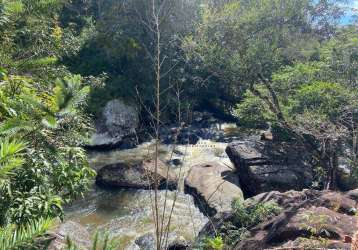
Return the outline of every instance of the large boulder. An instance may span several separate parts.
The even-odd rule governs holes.
[[[46,249],[51,250],[60,250],[65,249],[66,245],[67,238],[69,238],[78,248],[83,249],[90,249],[91,245],[91,238],[90,234],[85,227],[73,221],[68,221],[66,222],[61,224],[54,229],[50,234],[53,238],[53,239],[48,248]]]
[[[356,216],[357,202],[349,197],[354,196],[356,192],[343,193],[330,191],[320,191],[306,189],[302,191],[291,190],[286,192],[274,191],[263,193],[245,200],[243,204],[247,209],[258,203],[275,202],[281,208],[280,212],[264,218],[258,224],[245,228],[248,230],[243,238],[235,237],[234,242],[238,240],[235,246],[230,247],[230,249],[240,250],[253,249],[331,249],[350,249],[350,243],[354,234],[358,229]],[[234,212],[229,213],[223,213],[216,216],[203,228],[199,235],[199,240],[208,236],[214,236],[218,234],[233,237],[236,232],[242,232],[243,229]]]
[[[104,108],[101,117],[96,122],[96,133],[92,135],[91,141],[89,146],[87,147],[100,149],[103,148],[115,148],[113,147],[127,148],[133,146],[136,142],[135,136],[139,123],[139,116],[136,107],[129,105],[118,99],[116,99],[108,102]]]
[[[353,199],[351,197],[352,192],[348,192],[344,194],[338,192],[326,191],[321,191],[315,190],[305,189],[301,191],[292,190],[285,192],[273,191],[260,194],[245,200],[244,204],[249,206],[255,203],[263,203],[272,201],[276,203],[283,209],[287,209],[298,206],[303,203],[306,202],[315,206],[320,206],[328,208],[344,214],[353,215],[356,213],[356,206],[357,202]]]
[[[288,211],[275,218],[271,221],[259,225],[253,237],[247,239],[237,245],[235,250],[254,249],[267,249],[280,246],[290,249],[306,249],[309,247],[316,249],[328,248],[341,249],[350,249],[350,242],[345,242],[346,236],[352,237],[357,228],[357,219],[353,216],[349,216],[345,214],[341,214],[333,210],[328,209],[324,207],[313,207],[307,208],[302,208],[292,211]],[[268,229],[262,229],[269,224],[273,225]]]
[[[216,162],[206,163],[193,166],[190,170],[185,180],[185,192],[193,195],[200,209],[207,215],[212,216],[219,212],[220,213],[227,211],[231,211],[231,205],[233,200],[238,199],[243,199],[243,194],[239,186],[239,180],[235,172],[227,166]]]
[[[226,152],[238,171],[241,187],[245,194],[250,196],[273,190],[282,191],[293,190],[301,190],[308,187],[312,184],[312,168],[308,163],[310,159],[310,155],[306,153],[301,147],[281,143],[281,144],[269,141],[264,142],[251,140],[230,143],[226,149]]]
[[[293,191],[284,193],[276,192],[272,192],[261,194],[250,199],[244,202],[253,202],[253,200],[260,202],[271,201],[276,201],[283,210],[280,214],[250,229],[250,236],[237,244],[234,249],[238,250],[245,249],[271,249],[275,247],[282,249],[306,249],[309,247],[316,249],[326,248],[339,249],[350,249],[350,239],[358,228],[355,213],[358,204],[345,195],[337,192],[305,190],[301,192]]]
[[[108,187],[136,188],[139,189],[149,189],[154,187],[155,181],[155,161],[144,160],[146,161],[135,164],[118,163],[105,166],[99,170],[96,179],[96,183],[101,186]],[[164,188],[175,189],[177,185],[177,177],[175,173],[165,164],[161,161],[158,161],[157,168],[157,179],[159,188]]]

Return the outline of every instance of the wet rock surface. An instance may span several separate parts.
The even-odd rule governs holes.
[[[169,244],[167,248],[169,250],[185,250],[190,249],[190,244],[184,240],[179,239],[177,240],[176,240]]]
[[[135,244],[137,245],[138,249],[143,250],[150,250],[155,249],[156,243],[155,235],[152,233],[148,233],[144,235],[139,237],[135,240]]]
[[[118,99],[114,99],[116,100],[109,101],[104,108],[102,115],[96,122],[96,133],[92,135],[91,142],[87,147],[93,149],[127,148],[132,147],[136,145],[136,130],[139,124],[139,117],[137,109],[133,106],[129,105]]]
[[[216,162],[207,163],[196,165],[191,168],[185,180],[185,192],[193,195],[194,196],[199,208],[207,215],[212,216],[219,212],[220,213],[228,211],[231,211],[231,205],[233,200],[238,199],[243,199],[243,195],[239,185],[239,180],[235,172],[227,166]]]
[[[191,123],[187,124],[180,128],[176,126],[171,126],[171,128],[161,128],[161,136],[163,143],[168,144],[174,143],[183,145],[190,144],[196,144],[200,139],[205,140],[211,140],[217,142],[231,142],[238,139],[236,132],[230,135],[223,130],[221,126],[224,122],[216,118],[212,113],[206,112],[197,112],[197,111],[193,113],[193,117]]]
[[[68,221],[62,224],[61,224],[55,229],[51,232],[51,236],[54,238],[50,244],[48,248],[48,250],[61,250],[65,248],[66,244],[66,237],[69,237],[74,244],[78,247],[82,249],[89,249],[91,245],[91,238],[89,233],[86,228],[81,225],[80,224],[73,221]]]
[[[238,173],[242,189],[246,195],[250,196],[273,190],[281,191],[294,190],[301,190],[308,187],[312,184],[312,167],[307,163],[311,157],[297,146],[288,145],[282,143],[280,144],[268,141],[264,142],[252,140],[247,140],[230,143],[226,149],[226,152],[236,168]]]
[[[157,166],[157,174],[155,174],[155,161],[146,160],[139,163],[135,164],[118,163],[105,166],[99,170],[96,179],[97,184],[103,187],[118,187],[125,188],[148,189],[153,188],[155,184],[155,179],[157,178],[159,188],[163,188],[174,189],[177,187],[177,177],[175,173],[165,165],[162,161],[158,161]]]

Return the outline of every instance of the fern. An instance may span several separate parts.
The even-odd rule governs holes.
[[[0,140],[0,178],[4,178],[10,174],[12,170],[23,165],[24,161],[21,154],[24,149],[25,149],[26,145],[26,144],[22,142],[17,140],[13,140],[11,141],[8,139],[3,139],[5,140]]]
[[[24,131],[31,131],[34,129],[34,125],[31,121],[27,121],[17,117],[13,117],[15,118],[10,118],[6,120],[2,123],[0,125],[0,135],[6,135],[9,137],[11,137],[15,135],[19,132]]]
[[[41,219],[32,221],[20,226],[13,225],[9,225],[4,228],[0,229],[0,250],[26,249],[31,249],[34,244],[36,239],[44,235],[53,224],[53,221],[50,219],[45,219],[41,218]]]
[[[25,62],[21,64],[21,68],[29,70],[38,68],[43,67],[45,67],[56,64],[58,59],[56,57],[52,56],[47,56],[49,57],[44,57],[36,59],[28,60],[30,61],[25,61]]]
[[[14,14],[21,14],[23,11],[23,6],[22,1],[16,0],[10,0],[12,1],[7,1],[5,5],[5,13]]]
[[[56,80],[56,86],[54,90],[54,96],[53,101],[55,108],[59,113],[63,115],[68,114],[74,114],[79,107],[84,104],[89,93],[91,89],[87,86],[83,86],[81,76],[75,75],[76,76],[66,78],[62,80]]]

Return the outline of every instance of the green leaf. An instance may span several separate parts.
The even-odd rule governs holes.
[[[55,117],[53,116],[48,115],[42,120],[42,124],[46,126],[48,128],[54,129],[57,128],[57,121]]]

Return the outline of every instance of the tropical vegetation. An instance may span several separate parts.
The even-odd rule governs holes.
[[[357,22],[340,23],[347,9],[342,1],[322,0],[194,0],[169,1],[163,6],[163,0],[147,1],[143,0],[119,1],[83,0],[0,0],[0,249],[30,249],[37,246],[36,239],[46,232],[54,218],[63,218],[63,206],[84,194],[91,184],[95,173],[90,167],[84,147],[93,131],[93,119],[99,116],[106,102],[114,98],[121,98],[141,104],[141,119],[146,129],[151,130],[152,115],[156,110],[161,123],[188,120],[193,111],[207,109],[223,117],[232,116],[239,125],[254,128],[272,127],[280,140],[298,143],[311,153],[315,174],[315,188],[335,189],[338,162],[343,156],[353,167],[350,178],[357,182],[358,150],[358,39]],[[261,217],[275,212],[275,206],[258,205],[253,208],[243,208],[237,203],[234,207],[237,220],[235,226],[240,235],[229,240],[234,241],[245,233],[242,229],[258,224]],[[148,17],[152,7],[164,6],[157,18],[158,30],[153,30]],[[222,249],[224,235],[206,241],[210,249]],[[161,104],[153,102],[154,90],[161,99]],[[154,68],[160,68],[160,74]]]

